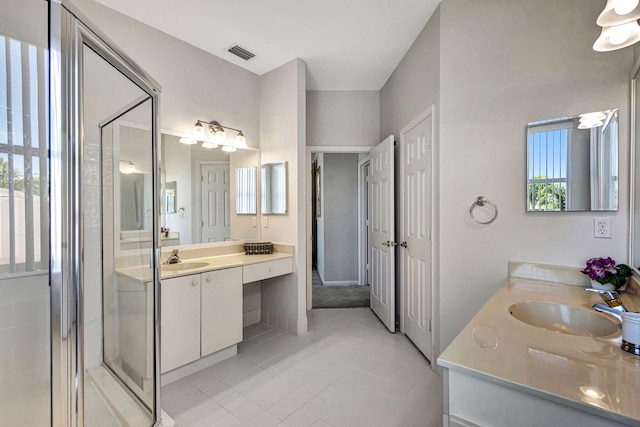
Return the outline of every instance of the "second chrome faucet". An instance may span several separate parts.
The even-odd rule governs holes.
[[[597,303],[592,306],[596,311],[607,313],[612,315],[616,317],[622,321],[621,313],[628,311],[623,304],[620,297],[619,293],[615,291],[602,290],[590,288],[586,288],[585,291],[593,292],[599,294],[600,296],[606,304]]]

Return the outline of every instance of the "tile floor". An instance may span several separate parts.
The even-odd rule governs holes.
[[[310,332],[299,337],[260,323],[245,329],[245,339],[238,347],[238,355],[164,387],[162,391],[162,408],[174,418],[176,427],[259,426],[305,427],[336,426],[433,427],[442,425],[442,379],[429,368],[427,361],[406,337],[398,333],[390,334],[368,307],[352,309],[326,309],[314,310],[309,320]]]

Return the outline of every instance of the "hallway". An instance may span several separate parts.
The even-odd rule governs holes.
[[[408,426],[433,427],[442,425],[442,379],[429,368],[427,361],[402,334],[390,334],[369,308],[314,310],[310,317],[309,333],[298,336],[260,324],[245,328],[245,340],[237,346],[239,355],[162,388],[163,408],[176,420],[176,427],[211,426],[386,426]]]

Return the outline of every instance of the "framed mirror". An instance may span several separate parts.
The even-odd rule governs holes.
[[[262,192],[261,203],[263,214],[280,215],[287,213],[287,169],[286,162],[277,162],[273,163],[262,164],[261,171]]]
[[[527,147],[526,208],[528,212],[614,211],[618,211],[618,188],[619,182],[618,159],[618,108],[531,123],[527,125],[526,143]]]

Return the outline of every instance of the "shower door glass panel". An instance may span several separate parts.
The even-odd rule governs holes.
[[[149,267],[149,253],[152,246],[152,170],[151,133],[150,124],[145,125],[144,118],[151,118],[151,100],[148,99],[102,128],[103,178],[103,221],[105,231],[111,229],[119,232],[103,234],[103,254],[111,253],[114,261],[108,268],[105,260],[103,275],[104,348],[104,363],[151,409],[153,394],[153,284]],[[110,179],[104,179],[108,173]]]
[[[130,425],[151,425],[154,405],[154,290],[150,254],[154,244],[155,212],[153,197],[153,136],[152,97],[85,44],[82,51],[83,68],[83,173],[84,233],[84,313],[85,425],[119,425],[123,416]],[[106,402],[117,415],[113,420],[110,411],[104,411]]]
[[[51,388],[49,268],[49,202],[48,183],[49,179],[48,148],[48,58],[47,3],[40,0],[25,0],[4,5],[0,18],[0,426],[50,426]]]

